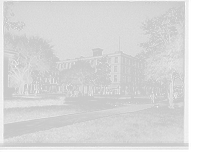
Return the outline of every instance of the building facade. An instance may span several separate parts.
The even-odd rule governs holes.
[[[8,81],[9,77],[8,78],[9,66],[9,62],[11,57],[12,59],[12,56],[16,54],[16,52],[11,50],[4,50],[4,72],[3,70],[4,74],[4,82],[3,80],[4,88],[4,94],[3,92],[4,98],[8,98],[12,97],[12,92],[13,94],[15,90],[13,89],[15,88],[10,88],[9,85]]]
[[[97,48],[96,49],[92,49],[94,54],[90,57],[82,57],[74,59],[70,59],[59,61],[56,62],[56,68],[60,71],[67,70],[65,69],[70,69],[72,65],[73,65],[79,60],[85,61],[89,62],[92,67],[95,68],[95,72],[97,71],[97,67],[99,63],[99,61],[102,57],[106,57],[107,59],[107,63],[111,66],[110,71],[110,76],[111,82],[106,89],[106,95],[130,95],[132,90],[133,86],[131,86],[131,82],[136,82],[140,87],[135,88],[135,94],[146,94],[146,90],[144,86],[142,86],[143,84],[143,80],[144,74],[143,76],[142,70],[144,66],[143,62],[139,59],[130,55],[128,55],[122,52],[123,51],[119,51],[109,54],[102,54],[103,49]],[[65,83],[61,83],[58,77],[51,75],[50,75],[45,78],[44,82],[40,83],[37,83],[37,89],[38,89],[37,93],[45,92],[46,93],[55,93],[60,94],[65,93],[66,90],[72,88],[77,88],[74,86],[69,86],[69,85]],[[93,90],[94,94],[101,94],[101,92],[100,88],[96,83],[93,87]],[[36,84],[34,83],[30,85],[29,93],[34,93],[34,92],[36,88]],[[87,91],[87,88],[83,91]]]

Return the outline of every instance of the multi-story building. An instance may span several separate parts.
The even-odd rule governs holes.
[[[15,52],[10,50],[6,50],[5,49],[4,54],[3,70],[5,71],[3,71],[4,75],[3,79],[4,89],[4,97],[8,97],[10,96],[12,91],[10,89],[10,77],[9,73],[10,69],[10,65],[12,62],[14,55],[18,53]]]
[[[131,87],[132,89],[131,82],[134,81],[138,83],[136,84],[143,84],[143,73],[141,72],[143,68],[143,64],[142,60],[139,59],[130,55],[126,54],[121,51],[113,52],[115,53],[106,54],[102,54],[103,49],[95,48],[97,49],[93,49],[93,56],[89,57],[82,57],[73,59],[69,59],[56,62],[56,66],[59,71],[65,70],[71,68],[72,65],[78,60],[88,61],[93,68],[95,68],[95,73],[97,70],[97,68],[99,61],[102,57],[106,57],[107,58],[107,62],[111,67],[110,76],[111,82],[106,89],[106,94],[112,95],[113,94],[121,94],[119,95],[131,94]],[[63,93],[68,89],[72,87],[68,85],[68,84],[60,82],[59,77],[57,77],[53,75],[48,75],[50,76],[47,76],[42,84],[38,83],[38,93],[41,91],[45,91],[48,93]],[[100,94],[101,91],[99,86],[95,84],[93,87],[94,94]],[[145,90],[142,86],[139,88],[135,91],[139,94],[145,94]],[[34,83],[30,85],[29,93],[34,93],[36,84]]]

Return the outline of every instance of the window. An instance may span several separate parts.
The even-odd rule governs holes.
[[[117,66],[114,66],[114,72],[117,72]]]
[[[117,75],[114,75],[114,82],[117,82]]]
[[[139,83],[142,84],[142,79],[138,79],[140,80]]]
[[[118,57],[115,57],[115,63],[118,63]]]
[[[110,65],[111,61],[111,58],[108,58],[108,62]]]
[[[59,84],[59,77],[57,77],[57,81]]]

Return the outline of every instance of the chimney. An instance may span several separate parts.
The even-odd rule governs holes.
[[[97,48],[93,49],[92,48],[93,54],[94,58],[96,56],[102,56],[102,53],[103,49]]]

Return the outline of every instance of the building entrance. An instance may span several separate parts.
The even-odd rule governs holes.
[[[114,95],[120,94],[119,93],[119,88],[113,88],[113,91]]]

